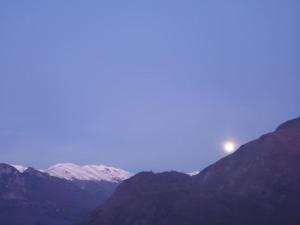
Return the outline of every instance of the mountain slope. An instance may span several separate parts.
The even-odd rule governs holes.
[[[210,225],[266,225],[280,225],[284,224],[293,225],[300,224],[300,216],[298,211],[300,204],[300,118],[286,122],[277,128],[274,132],[264,135],[258,139],[242,146],[234,153],[220,160],[202,171],[198,175],[190,176],[174,172],[155,174],[148,172],[139,174],[123,182],[117,189],[113,196],[86,221],[86,225],[177,225],[197,225],[201,224]]]

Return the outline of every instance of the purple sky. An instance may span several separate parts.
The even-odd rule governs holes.
[[[43,168],[58,162],[71,162],[79,164],[106,164],[120,167],[134,172],[142,170],[170,170],[191,171],[200,169],[222,157],[221,143],[229,138],[241,144],[272,130],[280,123],[300,115],[300,33],[299,29],[300,13],[300,0],[227,0],[179,1],[169,0],[137,1],[21,1],[5,0],[0,2],[0,156],[2,162],[23,164]]]

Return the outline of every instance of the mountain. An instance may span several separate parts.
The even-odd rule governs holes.
[[[265,135],[240,147],[236,152],[223,158],[205,169],[195,176],[191,176],[173,171],[156,174],[151,172],[142,172],[123,182],[105,204],[93,213],[90,218],[82,224],[87,225],[198,225],[202,224],[209,225],[284,225],[300,225],[300,216],[299,212],[300,202],[300,117],[280,125],[274,132]]]
[[[91,176],[87,179],[80,180],[78,176],[65,177],[60,174],[50,174],[55,171],[64,171],[63,168],[67,169],[70,164],[61,164],[49,168],[46,172],[33,169],[34,168],[17,165],[13,166],[1,163],[0,168],[0,225],[70,225],[81,220],[109,197],[121,181],[125,178],[125,174],[130,174],[122,170],[114,168],[102,166],[90,166],[84,167],[89,169],[96,167],[95,171],[90,170]],[[115,172],[117,171],[122,171],[122,175]],[[98,179],[93,179],[96,174]]]

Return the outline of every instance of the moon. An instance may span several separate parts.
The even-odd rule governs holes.
[[[227,154],[229,154],[233,153],[236,149],[236,144],[232,141],[226,141],[223,145],[224,152]]]

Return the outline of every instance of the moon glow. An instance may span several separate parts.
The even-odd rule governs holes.
[[[224,143],[223,146],[224,151],[226,154],[230,154],[234,152],[236,149],[236,145],[235,143],[231,141],[228,141]]]

